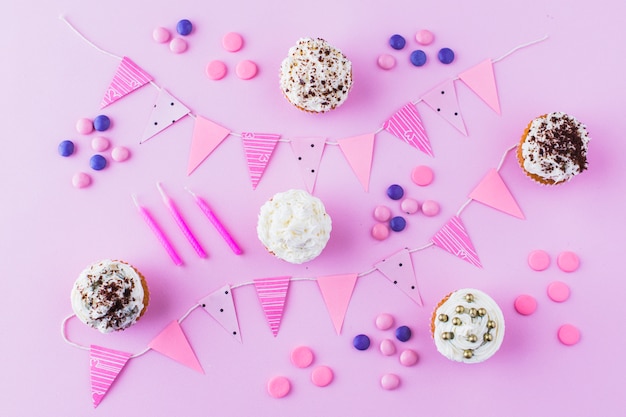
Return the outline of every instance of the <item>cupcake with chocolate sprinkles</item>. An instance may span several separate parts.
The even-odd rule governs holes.
[[[553,112],[539,117],[531,121],[526,128],[517,150],[518,161],[525,174],[535,181],[545,185],[554,185],[568,181],[588,168],[587,155],[589,136],[585,126],[574,117],[562,112]]]
[[[290,103],[301,110],[314,113],[323,113],[335,109],[345,102],[352,85],[352,64],[341,51],[320,38],[301,38],[289,51],[288,55],[281,64],[280,79],[280,87],[284,95]]]
[[[102,260],[89,266],[82,271],[75,282],[71,292],[71,301],[74,312],[79,320],[103,333],[108,333],[125,329],[133,325],[146,311],[149,301],[149,292],[145,278],[137,269],[125,262],[112,260]]]

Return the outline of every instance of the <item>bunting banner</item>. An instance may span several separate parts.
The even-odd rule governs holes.
[[[277,134],[255,133],[244,132],[242,135],[242,143],[248,168],[253,190],[255,190],[263,175],[276,146],[281,136]]]
[[[343,324],[349,303],[351,299],[358,275],[355,273],[351,274],[335,275],[319,277],[316,280],[322,295],[332,322],[338,335],[341,334]]]
[[[182,364],[203,374],[204,371],[188,341],[178,321],[174,320],[148,344],[148,347]]]
[[[313,138],[295,138],[291,140],[291,145],[307,189],[311,194],[313,192],[318,174],[318,171],[321,159],[325,146],[326,139],[322,137],[315,137]]]
[[[198,301],[202,308],[209,314],[230,334],[239,342],[242,343],[241,333],[231,289],[229,285],[226,285],[206,296]]]
[[[177,99],[164,89],[160,89],[147,125],[145,129],[140,144],[146,141],[162,131],[190,113],[190,110]]]
[[[90,374],[92,401],[94,408],[98,406],[119,374],[130,358],[131,354],[129,353],[109,349],[95,345],[90,345]]]
[[[521,219],[525,218],[519,206],[496,169],[491,169],[481,181],[475,189],[469,194],[469,198],[501,211],[505,213]]]
[[[254,280],[254,285],[261,305],[266,317],[269,326],[274,337],[277,336],[284,310],[284,307],[291,277],[287,276],[280,276],[278,277],[260,278]]]
[[[127,57],[123,57],[113,77],[111,82],[104,95],[100,105],[102,109],[114,102],[150,82],[154,79],[151,76],[143,70]]]
[[[409,250],[405,248],[382,260],[373,266],[379,271],[391,282],[395,285],[419,305],[423,307],[423,302],[417,285],[417,281]]]
[[[371,133],[363,135],[340,139],[338,140],[338,144],[346,159],[363,187],[365,192],[369,192],[369,185],[373,154],[375,133]]]
[[[493,68],[493,61],[488,59],[475,66],[459,74],[459,79],[462,81],[492,109],[500,116],[501,113],[499,98]]]
[[[189,156],[187,171],[187,175],[189,175],[214,151],[231,132],[227,129],[201,116],[197,116],[195,119]]]
[[[442,84],[426,93],[422,98],[423,101],[433,109],[436,113],[442,117],[467,137],[467,133],[462,116],[454,83],[451,79]]]
[[[431,240],[435,245],[464,260],[475,266],[482,268],[478,255],[465,228],[461,219],[457,216],[453,216],[435,235]]]
[[[424,128],[421,118],[414,104],[408,103],[394,114],[391,118],[384,122],[383,129],[402,140],[409,145],[416,148],[430,156],[434,156],[429,139]]]

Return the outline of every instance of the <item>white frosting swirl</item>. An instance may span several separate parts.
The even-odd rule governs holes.
[[[475,289],[463,289],[453,292],[446,301],[435,310],[433,319],[435,344],[439,352],[451,360],[467,363],[476,363],[484,361],[497,352],[503,341],[505,330],[504,318],[501,310],[494,300],[483,292]],[[463,312],[457,312],[458,306],[462,307]]]
[[[77,317],[84,323],[104,333],[125,329],[135,323],[144,309],[144,289],[142,285],[141,278],[135,269],[124,262],[108,260],[103,260],[89,266],[81,272],[72,289],[71,294],[72,307]]]
[[[257,229],[258,237],[265,247],[277,257],[291,263],[298,264],[312,260],[320,254],[329,240],[332,227],[330,216],[326,213],[325,208],[321,200],[302,190],[290,190],[275,195],[261,207],[258,218]]]
[[[280,87],[287,99],[296,106],[304,110],[314,112],[326,112],[339,106],[347,99],[352,83],[352,71],[351,62],[345,57],[341,51],[331,46],[324,39],[300,38],[296,45],[290,48],[288,56],[282,61],[281,68]]]

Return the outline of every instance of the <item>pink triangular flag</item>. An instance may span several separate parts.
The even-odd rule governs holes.
[[[107,106],[135,90],[150,82],[153,78],[131,60],[124,56],[115,73],[111,82],[105,93],[101,102],[101,109]]]
[[[352,169],[361,183],[365,191],[368,192],[369,188],[370,175],[372,162],[375,134],[371,133],[354,137],[339,139],[338,144]]]
[[[157,98],[140,142],[143,143],[185,116],[190,113],[189,109],[177,99],[164,89],[160,89]]]
[[[429,139],[424,128],[421,118],[416,107],[412,103],[408,103],[383,124],[383,128],[393,135],[430,156],[434,156]]]
[[[148,345],[151,349],[155,350],[172,359],[201,373],[205,373],[204,372],[178,321],[174,320],[158,335]]]
[[[481,63],[459,74],[459,78],[483,100],[487,104],[498,114],[501,114],[500,104],[494,74],[492,61],[489,58]]]
[[[455,87],[452,80],[449,80],[428,92],[421,99],[432,108],[436,112],[456,128],[462,133],[467,136],[467,132],[464,123],[459,105]]]
[[[235,307],[232,295],[232,291],[229,285],[226,285],[199,300],[199,304],[227,331],[237,340],[241,343],[242,342],[239,324]]]
[[[322,137],[315,137],[313,138],[295,138],[291,139],[291,145],[306,186],[309,192],[313,193],[320,163],[325,144],[326,139]]]
[[[254,279],[254,283],[258,297],[273,335],[276,337],[280,326],[289,285],[291,277],[287,276]]]
[[[109,349],[95,345],[90,345],[90,373],[92,400],[94,408],[98,406],[119,374],[130,358],[131,354],[124,352]]]
[[[518,218],[523,219],[525,218],[520,208],[496,169],[491,169],[474,190],[469,195],[470,198]]]
[[[244,132],[242,135],[242,141],[253,190],[257,187],[280,137],[279,134],[256,133]]]
[[[337,333],[340,334],[349,303],[357,280],[357,273],[349,274],[337,275],[318,277],[317,281],[331,319]]]
[[[461,220],[458,216],[454,216],[432,237],[432,242],[437,246],[462,259],[478,267],[482,267],[478,255],[464,226]]]
[[[421,306],[424,305],[417,285],[417,281],[411,257],[409,251],[405,248],[395,253],[379,262],[374,265],[387,279],[397,286],[414,301]]]
[[[192,140],[187,169],[187,175],[190,175],[222,142],[230,133],[231,131],[201,116],[197,116],[194,123],[194,127],[192,135]]]

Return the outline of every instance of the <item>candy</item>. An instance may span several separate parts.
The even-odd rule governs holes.
[[[361,350],[362,351],[367,350],[370,346],[370,339],[368,336],[363,334],[358,334],[360,335],[355,336],[353,340],[353,345],[357,350]]]
[[[396,63],[396,59],[392,56],[388,54],[382,54],[377,58],[377,63],[379,67],[385,70],[389,70],[395,67]]]
[[[218,80],[223,79],[227,72],[227,68],[225,63],[221,61],[217,60],[213,60],[207,64],[205,71],[208,78],[212,80]]]
[[[92,149],[98,152],[101,152],[109,148],[110,144],[110,142],[108,139],[103,137],[97,136],[92,139],[91,144]]]
[[[389,223],[390,225],[391,230],[398,232],[404,230],[406,226],[406,221],[403,217],[399,216],[396,216],[391,219]]]
[[[111,156],[114,161],[118,162],[122,162],[126,160],[130,157],[130,152],[128,148],[121,146],[117,146],[119,147],[114,147],[111,153]]]
[[[98,115],[93,121],[93,126],[95,130],[100,132],[108,130],[111,124],[111,121],[109,117],[105,115]]]
[[[161,27],[158,27],[153,30],[152,36],[154,40],[158,43],[165,43],[169,41],[171,37],[171,36],[170,32],[165,28]]]
[[[579,265],[580,265],[580,261],[578,257],[575,253],[568,251],[564,251],[558,255],[557,260],[557,264],[562,271],[567,272],[573,272],[578,269]]]
[[[421,67],[422,66],[426,63],[427,59],[427,57],[424,51],[420,50],[414,50],[410,55],[410,62],[415,66]]]
[[[222,40],[222,44],[225,50],[231,52],[237,52],[242,48],[243,44],[243,39],[241,35],[235,32],[229,32],[223,36]]]
[[[101,155],[97,154],[91,157],[89,161],[90,167],[94,170],[98,171],[103,169],[106,167],[107,163],[106,159]]]
[[[91,120],[87,118],[82,118],[78,120],[76,124],[76,128],[77,132],[81,134],[86,135],[92,132],[94,128],[92,120]]]
[[[542,250],[533,250],[528,256],[527,262],[531,269],[538,271],[542,271],[547,269],[550,264],[550,257],[548,253]]]
[[[381,241],[386,239],[389,235],[390,234],[390,230],[388,226],[386,224],[382,223],[378,223],[373,226],[371,233],[374,238]]]
[[[394,319],[391,315],[386,313],[382,313],[376,317],[375,324],[378,329],[382,330],[386,330],[390,329],[393,325],[394,323]]]
[[[514,307],[517,312],[522,315],[529,315],[533,314],[536,310],[537,306],[537,302],[535,298],[529,295],[520,295],[515,299],[514,303]]]
[[[418,354],[414,351],[410,349],[407,349],[402,351],[399,358],[400,362],[403,366],[412,366],[416,364],[418,362],[419,358]]]
[[[559,302],[564,302],[569,298],[570,294],[570,290],[569,286],[565,283],[560,281],[555,281],[548,285],[547,292],[548,296],[552,301]]]
[[[401,203],[401,210],[406,213],[409,214],[413,214],[419,211],[419,204],[415,199],[409,198],[405,198]]]
[[[422,203],[422,211],[425,215],[430,217],[435,216],[440,212],[440,207],[438,203],[432,200],[427,200]]]
[[[397,388],[400,384],[400,379],[397,375],[389,373],[382,376],[381,379],[380,383],[382,388],[386,390],[393,390]]]
[[[179,35],[185,36],[189,35],[193,31],[193,27],[192,23],[189,20],[185,19],[181,19],[177,24],[176,29]]]
[[[311,349],[305,346],[299,346],[292,350],[290,358],[292,363],[299,368],[305,368],[311,365],[314,359],[314,355]]]
[[[411,178],[413,182],[417,185],[422,186],[426,186],[430,184],[433,180],[434,174],[431,168],[427,166],[416,166],[413,170],[411,174]]]
[[[290,380],[283,376],[277,376],[271,378],[268,382],[267,386],[267,390],[270,396],[274,398],[282,398],[286,396],[290,392],[291,386]]]
[[[72,185],[76,188],[84,188],[90,185],[91,183],[91,177],[87,174],[82,172],[78,172],[73,176],[72,181]]]
[[[374,213],[374,218],[379,221],[384,222],[389,221],[391,217],[391,211],[388,207],[380,205],[375,208]]]
[[[455,55],[453,51],[449,48],[443,48],[439,50],[438,54],[438,58],[441,63],[445,64],[449,64],[453,62],[455,57]]]
[[[404,193],[403,189],[400,185],[394,184],[388,187],[386,192],[389,198],[393,200],[399,200],[403,197]]]
[[[402,342],[406,342],[407,341],[411,338],[412,334],[411,329],[407,326],[401,326],[396,329],[395,334],[397,339]]]
[[[578,328],[570,324],[566,324],[561,326],[558,331],[557,336],[560,342],[568,346],[574,345],[579,342],[581,336]]]
[[[75,146],[73,142],[69,140],[63,140],[58,146],[58,151],[61,156],[66,157],[67,157],[73,154],[75,149]]]
[[[257,65],[253,61],[245,60],[240,62],[236,65],[235,72],[238,77],[243,80],[247,80],[251,79],[255,77],[258,71]]]
[[[324,387],[330,384],[334,378],[334,374],[331,368],[327,366],[318,366],[312,371],[311,378],[313,384],[319,387]]]
[[[394,344],[393,343],[390,339],[385,339],[381,341],[379,348],[381,353],[385,356],[390,356],[396,353],[396,349]]]
[[[405,38],[398,34],[395,34],[391,36],[389,40],[389,44],[393,49],[400,50],[404,48],[406,44],[406,42]]]
[[[428,30],[421,30],[416,33],[415,38],[415,39],[419,44],[423,45],[427,45],[431,44],[434,40],[434,37],[433,33]]]
[[[177,37],[173,39],[172,39],[169,45],[170,50],[174,53],[178,54],[182,53],[186,51],[188,46],[186,41],[181,38]]]

